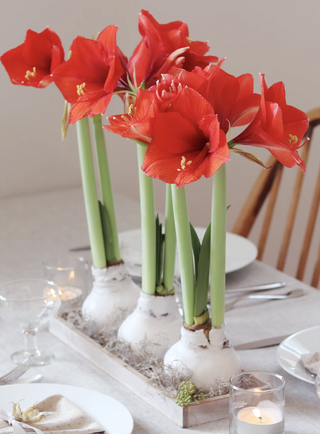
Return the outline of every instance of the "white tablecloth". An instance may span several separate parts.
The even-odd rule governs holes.
[[[88,244],[88,239],[82,194],[80,189],[69,190],[0,200],[0,283],[17,278],[43,278],[42,263],[44,259],[68,255],[69,248]],[[236,344],[277,335],[290,334],[309,327],[320,325],[320,292],[262,263],[256,261],[247,267],[227,275],[227,286],[232,287],[283,280],[287,282],[287,288],[303,288],[307,293],[305,297],[278,302],[257,303],[249,307],[247,303],[226,313],[227,330],[231,343]],[[40,372],[44,375],[44,382],[66,384],[93,389],[104,393],[122,402],[130,411],[134,419],[134,434],[173,434],[186,432],[165,417],[136,397],[122,386],[49,333],[44,331],[39,333],[39,346],[50,349],[55,354],[55,359],[50,365],[39,368],[31,368],[24,377]],[[286,380],[286,434],[320,434],[320,402],[315,393],[314,386],[294,378],[282,370],[276,360],[276,347],[257,350],[248,350],[239,352],[243,367],[247,369],[264,369],[282,374]],[[13,367],[9,357],[12,352],[22,347],[22,337],[15,327],[9,327],[0,319],[0,376]],[[116,207],[119,232],[140,227],[139,204],[121,195],[116,195]],[[207,424],[187,430],[191,433],[228,433],[228,419]]]

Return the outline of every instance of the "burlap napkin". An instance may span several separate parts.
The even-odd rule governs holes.
[[[21,421],[20,425],[15,422],[14,421],[13,426],[2,420],[0,415],[0,434],[9,434],[21,432],[22,434],[21,427],[26,433],[35,432],[32,428],[39,430],[46,434],[59,434],[84,433],[88,434],[99,433],[103,433],[104,429],[95,421],[74,404],[65,397],[61,395],[55,395],[47,398],[40,402],[34,404],[34,406],[43,416],[40,421],[34,422],[31,420],[39,419],[39,415],[33,417],[32,413],[29,412],[30,417],[25,422]],[[23,406],[23,400],[19,403]],[[31,426],[26,428],[25,424]]]
[[[318,352],[311,354],[307,354],[301,355],[301,360],[305,368],[311,372],[313,374],[315,374],[316,376],[320,369],[320,352]]]

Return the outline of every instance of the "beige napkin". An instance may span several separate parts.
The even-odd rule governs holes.
[[[27,422],[26,423],[42,431],[47,434],[60,434],[83,433],[88,434],[99,433],[103,433],[104,429],[95,421],[74,404],[65,397],[61,395],[55,395],[49,397],[42,401],[34,404],[34,405],[44,416],[40,421],[35,423]],[[0,434],[11,434],[14,432],[12,426],[7,423],[0,420]],[[29,428],[24,428],[26,432],[30,432],[35,433]],[[23,405],[23,401],[21,401],[22,411],[24,410]]]
[[[318,352],[311,354],[307,354],[301,355],[301,359],[303,364],[305,368],[311,372],[313,374],[315,374],[316,376],[320,369],[320,352]]]

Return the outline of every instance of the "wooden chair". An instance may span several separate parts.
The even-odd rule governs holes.
[[[264,203],[268,198],[268,201],[258,244],[258,259],[261,260],[264,252],[277,199],[282,176],[285,169],[272,155],[266,165],[271,167],[271,169],[263,169],[251,191],[233,228],[232,232],[247,238],[259,213]],[[282,240],[278,257],[276,268],[283,271],[288,252],[289,245],[297,212],[303,182],[305,177],[300,169],[296,176]],[[320,195],[320,168],[319,170],[308,217],[298,268],[296,274],[296,279],[303,280],[304,276],[313,233],[315,227],[316,219],[319,207]],[[301,156],[307,165],[314,128],[320,124],[320,107],[307,113],[310,123],[309,129],[306,134],[311,140],[302,148]],[[318,287],[320,275],[320,242],[311,282],[311,286]]]

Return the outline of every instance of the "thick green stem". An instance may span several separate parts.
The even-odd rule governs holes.
[[[186,196],[184,186],[178,189],[176,185],[172,185],[172,197],[177,241],[179,257],[181,282],[182,287],[183,305],[186,324],[190,326],[194,325],[194,301],[195,297],[194,280],[194,268],[193,259],[191,238]]]
[[[108,238],[112,240],[115,258],[107,258],[107,260],[114,260],[119,263],[121,259],[120,253],[117,228],[112,186],[107,153],[103,129],[102,128],[102,122],[101,115],[96,115],[93,119],[93,128],[96,152],[99,172],[102,202],[107,212],[109,218],[111,229],[111,234],[108,234]]]
[[[211,254],[210,277],[211,313],[212,326],[216,328],[221,327],[224,323],[225,295],[225,262],[226,240],[226,213],[227,209],[226,196],[226,174],[225,163],[214,173],[213,178],[212,203],[211,228]]]
[[[175,259],[176,255],[176,235],[174,223],[174,219],[172,199],[171,185],[167,183],[166,188],[166,205],[165,228],[165,234],[164,257],[163,280],[164,286],[168,291],[172,291],[174,284]]]
[[[141,169],[147,147],[137,144],[138,161],[139,169],[140,203],[141,213],[142,252],[142,290],[145,294],[154,295],[156,290],[156,237],[155,214],[155,206],[154,193],[153,178],[146,176]]]
[[[99,209],[93,162],[89,125],[87,118],[83,118],[76,123],[77,131],[79,155],[85,206],[91,250],[93,265],[96,268],[102,268],[106,267],[106,260],[102,228]]]

